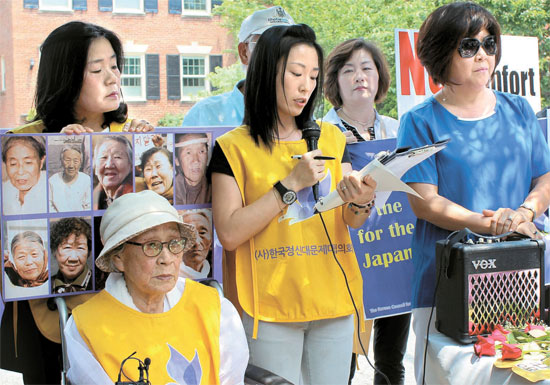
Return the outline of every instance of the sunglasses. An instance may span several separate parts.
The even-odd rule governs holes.
[[[481,41],[475,38],[466,38],[462,39],[458,48],[459,55],[463,58],[470,58],[476,55],[482,45],[487,55],[492,56],[496,54],[497,50],[497,44],[495,36],[490,35],[486,37]]]

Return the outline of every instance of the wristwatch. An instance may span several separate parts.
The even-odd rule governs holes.
[[[523,202],[519,207],[530,211],[533,213],[533,217],[531,221],[534,221],[537,217],[537,215],[535,207],[532,203],[528,202]]]
[[[274,185],[274,187],[278,192],[280,195],[284,204],[290,205],[296,201],[297,197],[297,196],[296,192],[287,188],[279,181]]]

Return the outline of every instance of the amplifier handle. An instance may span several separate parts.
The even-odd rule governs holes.
[[[520,233],[516,231],[511,231],[498,235],[493,236],[489,235],[481,235],[472,231],[467,228],[464,229],[460,231],[466,231],[466,235],[460,240],[458,241],[463,241],[466,237],[472,235],[478,238],[482,238],[488,240],[495,241],[499,241],[509,237],[513,238],[514,240],[521,239],[531,239],[530,237],[524,234]]]
[[[508,237],[512,237],[515,239],[530,239],[530,237],[515,231],[511,231],[506,233],[494,236],[488,235],[481,235],[474,232],[467,228],[463,228],[465,229],[455,231],[450,234],[446,239],[444,249],[442,255],[443,260],[441,266],[447,278],[450,278],[448,274],[448,269],[450,262],[450,254],[452,246],[457,243],[464,243],[468,237],[473,236],[479,238],[483,238],[487,240],[494,241],[500,241]]]

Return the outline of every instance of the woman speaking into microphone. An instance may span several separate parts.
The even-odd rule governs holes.
[[[263,33],[256,46],[247,73],[244,124],[218,138],[213,153],[211,164],[213,194],[212,205],[217,234],[226,252],[226,266],[236,269],[225,273],[235,283],[250,351],[251,363],[265,368],[297,384],[301,376],[306,384],[340,384],[348,382],[354,328],[353,321],[354,308],[343,275],[331,252],[330,244],[334,245],[335,254],[346,275],[350,290],[361,313],[362,281],[346,225],[360,226],[368,216],[373,201],[376,182],[369,176],[361,177],[353,170],[345,149],[346,139],[338,127],[323,123],[317,149],[309,152],[301,131],[311,117],[318,91],[322,88],[323,54],[312,29],[306,25],[275,26]],[[330,242],[319,218],[314,214],[312,186],[319,182],[319,194],[323,196],[336,189],[346,204],[323,214]],[[334,156],[334,160],[315,159],[320,155]]]

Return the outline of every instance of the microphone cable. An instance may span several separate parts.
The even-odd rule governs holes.
[[[333,258],[337,264],[342,273],[343,277],[345,281],[346,287],[353,306],[357,321],[357,338],[362,351],[368,363],[374,371],[382,375],[387,385],[391,385],[389,379],[386,374],[381,371],[374,366],[371,362],[362,343],[360,332],[360,323],[361,317],[359,316],[359,312],[351,291],[346,273],[336,255],[334,250],[334,246],[332,242],[322,214],[316,210],[315,211],[319,216],[321,220],[325,233],[329,243]],[[321,130],[324,118],[320,119],[319,130]],[[321,99],[324,100],[323,91],[321,94]],[[320,133],[319,138],[320,140]]]
[[[334,259],[341,271],[344,279],[349,296],[353,305],[357,321],[357,336],[361,349],[369,364],[374,370],[376,372],[383,376],[385,381],[387,385],[391,385],[388,377],[381,371],[374,366],[371,362],[362,343],[361,339],[360,330],[360,323],[361,317],[359,316],[359,312],[351,291],[346,273],[336,255],[334,250],[334,246],[332,242],[327,228],[323,217],[321,212],[317,212],[320,218],[326,235],[329,243],[332,254]]]
[[[121,363],[117,379],[114,385],[151,385],[149,378],[149,370],[148,372],[150,362],[151,362],[150,358],[145,358],[145,363],[137,357],[132,357],[138,352],[134,351],[134,352],[124,359]],[[140,377],[137,382],[133,380],[127,376],[123,369],[125,362],[131,359],[138,361],[138,369],[140,373]],[[129,381],[121,381],[122,374]],[[146,379],[143,378],[143,372],[147,373],[146,374]]]

